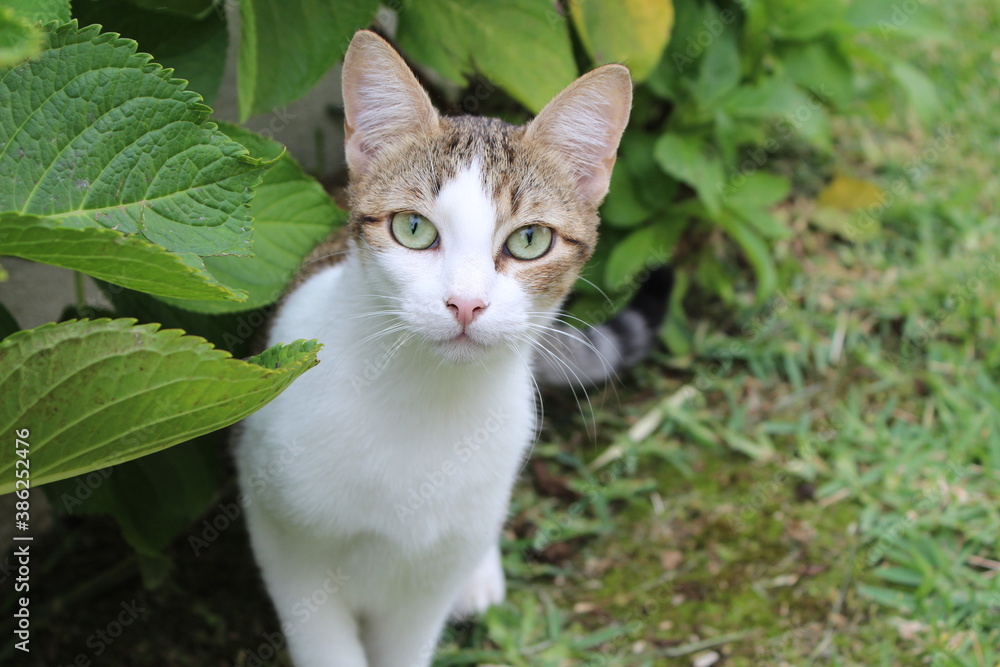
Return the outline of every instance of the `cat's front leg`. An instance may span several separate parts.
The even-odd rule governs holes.
[[[453,593],[445,595],[440,589],[430,596],[425,589],[417,594],[414,590],[393,600],[391,605],[367,615],[362,630],[362,636],[370,667],[428,667],[431,663],[440,634],[445,624]]]
[[[289,538],[267,513],[252,505],[247,508],[247,518],[252,543],[263,578],[274,604],[295,667],[370,667],[360,636],[359,624],[344,598],[342,589],[349,577],[322,558],[323,551]]]
[[[450,617],[458,619],[485,612],[490,606],[502,603],[505,597],[505,576],[503,571],[501,553],[499,545],[494,544],[487,552],[466,581],[460,593],[451,606]]]

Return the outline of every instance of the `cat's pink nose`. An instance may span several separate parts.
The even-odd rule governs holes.
[[[464,331],[473,320],[485,310],[486,305],[481,299],[473,299],[451,298],[446,302],[447,306],[452,312]]]

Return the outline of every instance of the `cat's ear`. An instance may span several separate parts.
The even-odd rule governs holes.
[[[548,145],[572,165],[578,176],[578,191],[596,206],[607,193],[618,146],[629,117],[632,97],[632,83],[627,67],[612,64],[600,67],[580,77],[549,103],[528,126],[526,136]]]
[[[403,60],[387,42],[373,32],[362,30],[355,34],[345,56],[343,66],[343,97],[345,109],[345,147],[348,166],[355,175],[365,174],[374,158],[397,138],[406,134],[430,132],[438,127],[439,117],[424,89]]]

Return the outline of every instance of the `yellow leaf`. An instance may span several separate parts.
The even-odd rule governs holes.
[[[831,182],[817,197],[817,204],[821,207],[833,208],[838,210],[850,212],[882,204],[885,198],[883,191],[872,183],[844,175],[837,175]]]
[[[575,26],[586,48],[598,64],[621,63],[627,65],[636,81],[643,81],[657,65],[668,42],[674,19],[672,0],[569,0],[569,8]]]

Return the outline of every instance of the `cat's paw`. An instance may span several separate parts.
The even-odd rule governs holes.
[[[498,547],[493,547],[476,568],[453,603],[450,614],[452,618],[458,619],[485,612],[490,606],[502,603],[505,597],[505,578],[502,566],[500,552]]]

